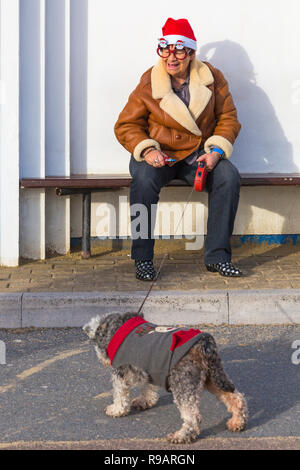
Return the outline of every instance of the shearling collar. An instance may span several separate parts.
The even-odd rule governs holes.
[[[213,92],[206,87],[214,82],[213,76],[208,66],[195,58],[191,61],[190,72],[190,82],[189,86],[190,96],[190,103],[188,109],[180,98],[173,91],[171,83],[171,78],[164,68],[161,58],[155,67],[152,68],[151,75],[152,97],[155,99],[161,99],[159,106],[169,115],[192,133],[199,136],[203,135],[195,122],[207,106]]]

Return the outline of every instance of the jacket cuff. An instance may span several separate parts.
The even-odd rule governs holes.
[[[221,136],[215,135],[213,135],[205,142],[204,149],[206,153],[210,153],[210,147],[215,146],[219,147],[220,149],[224,151],[225,155],[226,158],[230,158],[231,155],[233,151],[233,146],[230,141],[225,138]]]
[[[156,149],[160,151],[161,149],[160,144],[156,141],[152,139],[146,139],[142,141],[134,148],[133,154],[134,158],[139,162],[143,161],[144,160],[141,156],[141,153],[147,148],[152,146],[156,148]]]

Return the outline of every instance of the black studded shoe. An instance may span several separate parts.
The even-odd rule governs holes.
[[[242,271],[240,270],[236,267],[230,262],[226,262],[222,263],[210,264],[206,265],[207,270],[211,272],[218,272],[220,275],[230,277],[239,277],[243,275]]]
[[[151,281],[155,279],[157,274],[154,268],[153,261],[151,260],[137,260],[135,261],[136,269],[136,278],[143,281]]]

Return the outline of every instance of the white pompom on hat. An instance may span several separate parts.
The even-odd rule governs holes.
[[[164,40],[166,45],[175,44],[179,41],[179,45],[183,45],[183,46],[197,51],[197,41],[193,31],[187,19],[181,19],[175,20],[172,18],[168,18],[165,24],[162,29],[163,37],[159,40],[161,44]]]

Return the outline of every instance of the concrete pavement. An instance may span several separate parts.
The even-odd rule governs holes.
[[[225,324],[284,324],[300,323],[300,245],[291,244],[279,246],[254,245],[233,246],[233,260],[244,272],[244,277],[231,279],[207,271],[203,263],[203,251],[186,251],[184,240],[156,240],[155,263],[157,269],[164,255],[168,253],[158,279],[142,310],[149,320],[173,324],[182,323],[189,324],[202,323]],[[8,268],[0,267],[0,328],[37,327],[53,327],[80,326],[93,315],[110,311],[138,311],[150,284],[136,280],[134,264],[130,257],[130,242],[124,241],[123,247],[117,246],[116,241],[107,241],[93,247],[92,256],[89,260],[81,260],[79,251],[66,256],[52,256],[44,261],[33,261],[23,260],[18,268]]]

